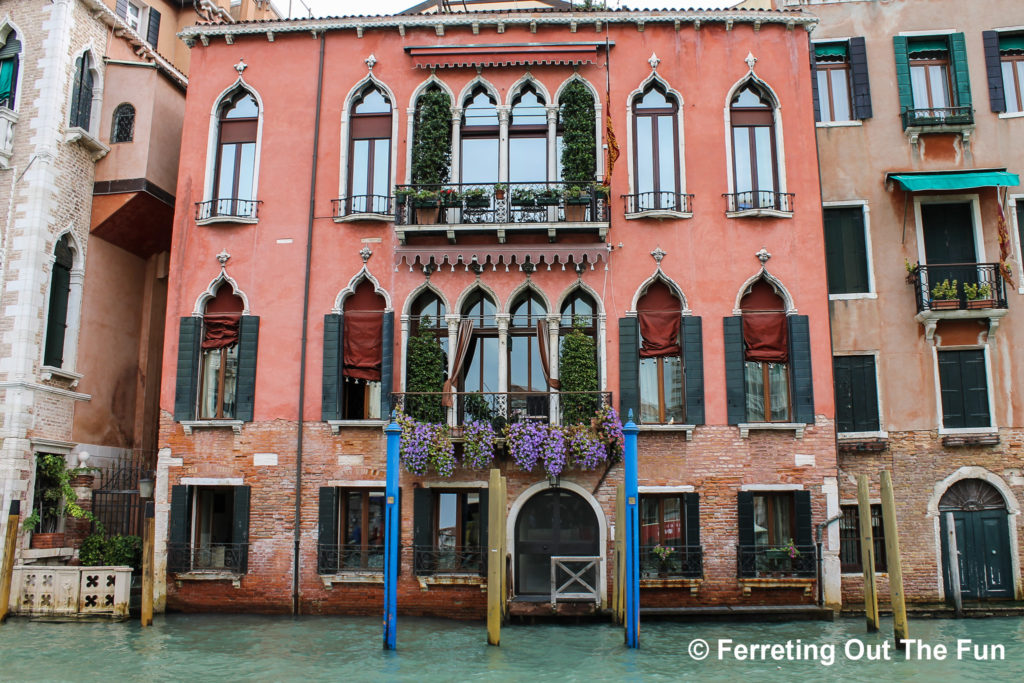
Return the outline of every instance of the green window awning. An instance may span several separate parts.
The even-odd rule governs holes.
[[[1020,184],[1019,175],[1002,170],[988,170],[984,171],[940,173],[919,173],[889,174],[886,179],[900,184],[903,189],[911,192],[937,190],[958,190],[985,187],[1000,186],[1015,186]]]
[[[913,39],[908,42],[908,52],[912,54],[920,52],[939,51],[948,51],[949,47],[946,37],[932,37],[921,39]]]
[[[836,43],[817,43],[814,45],[815,57],[846,57],[848,46],[846,42],[840,42]]]
[[[1024,50],[1024,35],[1019,34],[1017,35],[1007,35],[999,37],[999,47],[1000,51],[1020,50]]]

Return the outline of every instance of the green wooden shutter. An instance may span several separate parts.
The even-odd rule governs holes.
[[[620,419],[625,423],[632,411],[634,421],[639,422],[639,336],[638,319],[634,317],[619,318],[619,371]]]
[[[198,393],[199,373],[199,365],[202,337],[202,318],[189,316],[180,318],[174,408],[174,420],[179,421],[193,420],[196,416],[196,402]]]
[[[252,421],[254,416],[254,400],[256,377],[259,325],[259,316],[242,316],[240,324],[238,356],[238,372],[236,394],[236,419],[244,421]]]
[[[150,6],[149,13],[147,31],[147,40],[154,49],[157,49],[158,45],[160,23],[161,19],[160,13],[154,8]]]
[[[854,426],[853,411],[853,382],[850,356],[838,356],[833,358],[833,375],[835,391],[836,411],[836,428],[839,433],[857,431]]]
[[[943,411],[943,427],[948,428],[961,428],[966,426],[965,420],[964,394],[959,355],[958,351],[938,351],[938,361],[941,399]]]
[[[434,497],[431,489],[423,488],[416,488],[414,492],[413,545],[414,573],[422,571],[428,572],[433,568],[430,559],[434,543],[434,533],[433,515]],[[420,557],[416,556],[420,549],[427,551]]]
[[[788,328],[789,362],[791,397],[793,408],[793,418],[795,422],[814,425],[814,412],[813,385],[808,317],[803,315],[792,315],[787,318]]]
[[[172,485],[171,490],[171,498],[168,540],[170,545],[168,555],[168,571],[173,572],[189,571],[189,555],[187,547],[189,543],[189,487],[184,485]]]
[[[991,427],[988,400],[987,377],[984,354],[984,350],[965,350],[959,352],[964,393],[965,427]]]
[[[865,233],[863,219],[863,209],[859,207],[824,208],[824,217],[827,275],[830,294],[860,293],[869,292]]]
[[[70,267],[56,261],[52,268],[46,336],[44,351],[44,364],[49,366],[58,368],[62,367],[67,324],[67,316],[70,291]]]
[[[486,576],[488,569],[489,547],[489,489],[479,489],[480,523],[480,574]]]
[[[380,406],[380,419],[388,419],[390,412],[393,386],[394,350],[394,315],[392,311],[384,312],[382,323],[382,352]]]
[[[683,504],[685,508],[685,518],[686,522],[684,544],[687,546],[700,546],[699,494],[695,492],[683,493]]]
[[[817,77],[816,58],[815,50],[812,48],[809,52],[811,80],[812,96],[814,116],[816,122],[821,122],[820,99]]]
[[[127,10],[128,0],[116,0],[115,7],[115,11],[118,17],[122,19],[126,19],[127,15]]]
[[[728,424],[739,424],[746,421],[746,407],[744,373],[744,351],[742,333],[742,316],[732,316],[723,318],[727,408]]]
[[[318,541],[318,574],[332,574],[338,571],[338,560],[340,555],[338,551],[338,492],[336,487],[319,487]]]
[[[232,542],[238,553],[238,563],[235,568],[238,573],[246,573],[247,569],[249,534],[250,486],[233,486],[233,504]]]
[[[701,425],[705,423],[704,384],[703,352],[702,347],[702,319],[698,316],[682,316],[682,325],[685,399],[686,420],[687,424]]]
[[[794,491],[795,505],[795,534],[794,541],[796,545],[812,545],[813,543],[810,491]]]
[[[968,65],[968,61],[964,33],[955,33],[948,36],[952,61],[952,68],[957,99],[956,105],[962,107],[971,107],[972,103]]]
[[[17,57],[21,51],[21,43],[19,39],[13,31],[9,32],[5,43],[0,48],[0,59],[7,59]]]
[[[858,119],[870,119],[873,115],[868,68],[867,64],[865,39],[861,37],[852,37],[849,42],[849,57],[851,81],[853,98],[853,109],[854,117]]]
[[[737,495],[737,533],[739,549],[738,557],[743,558],[744,554],[752,551],[755,543],[753,493],[749,491],[740,491]],[[740,561],[738,568],[738,576],[756,576],[756,566],[754,562],[746,562]]]
[[[875,360],[872,355],[851,356],[852,362],[853,414],[855,431],[878,431],[880,427],[877,397],[877,386],[875,366]]]
[[[341,400],[342,388],[342,344],[343,340],[342,315],[338,314],[326,314],[324,320],[322,391],[322,420],[340,420],[342,416]]]
[[[913,109],[913,94],[911,82],[907,40],[906,36],[893,36],[897,83],[899,96],[900,113]]]
[[[1006,108],[1004,87],[999,47],[999,33],[995,31],[986,31],[982,32],[983,40],[983,45],[986,63],[986,70],[990,103],[991,112],[1005,112]]]

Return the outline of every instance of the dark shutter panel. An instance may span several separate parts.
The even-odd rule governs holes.
[[[1006,112],[1004,87],[999,49],[999,33],[995,31],[982,32],[990,103],[991,112]]]
[[[893,36],[897,84],[899,95],[900,113],[913,108],[913,96],[908,55],[907,37],[903,36]]]
[[[958,351],[939,351],[938,356],[940,390],[943,412],[943,427],[948,428],[960,428],[965,427],[965,415],[964,396],[959,355]]]
[[[723,319],[727,405],[728,424],[739,424],[746,421],[746,405],[744,379],[744,354],[742,332],[742,316],[731,316]]]
[[[489,553],[489,491],[488,489],[479,489],[479,496],[480,516],[479,514],[480,531],[479,535],[480,541],[480,572],[483,576],[487,574]]]
[[[118,17],[122,19],[127,19],[127,8],[128,0],[116,0],[115,11]]]
[[[737,495],[737,535],[739,548],[738,555],[739,561],[737,574],[741,577],[756,575],[756,566],[752,555],[755,542],[754,525],[754,518],[753,493],[749,491],[740,491]]]
[[[827,208],[823,210],[825,246],[826,250],[826,270],[828,285],[829,294],[846,293],[846,276],[843,257],[843,239],[841,215],[838,210]]]
[[[836,428],[839,433],[857,431],[854,425],[853,412],[853,382],[850,364],[853,357],[847,356],[833,357],[833,368],[836,408]]]
[[[961,374],[963,382],[964,393],[965,427],[989,427],[991,424],[988,401],[987,377],[984,354],[983,350],[966,350],[960,352],[961,358]]]
[[[639,422],[639,336],[638,319],[634,317],[619,318],[619,383],[620,405],[620,418],[625,424],[632,410],[634,421]]]
[[[794,543],[799,546],[805,546],[813,544],[812,524],[810,494],[810,491],[794,491],[795,505],[795,534]]]
[[[150,6],[147,30],[147,40],[154,49],[156,49],[158,45],[160,24],[161,17],[159,12],[154,8]]]
[[[878,431],[880,427],[877,398],[877,387],[875,367],[875,360],[873,356],[853,356],[852,377],[853,417],[855,431]]]
[[[695,492],[691,492],[683,494],[683,503],[685,507],[685,513],[686,525],[684,542],[686,546],[700,546],[699,494]]]
[[[381,419],[388,419],[391,408],[391,396],[393,389],[394,345],[394,313],[390,311],[383,314],[382,327],[382,352],[381,375],[380,414]]]
[[[47,322],[46,340],[44,350],[44,364],[49,366],[58,368],[62,367],[67,324],[67,317],[70,289],[70,268],[55,262],[51,274],[51,284]]]
[[[174,408],[174,419],[178,421],[193,420],[196,416],[195,412],[198,390],[199,360],[202,337],[202,318],[190,316],[180,318]]]
[[[188,505],[189,491],[188,487],[184,485],[172,485],[171,490],[170,512],[168,542],[169,542],[168,563],[167,568],[169,572],[177,572],[188,571],[189,567],[188,537],[189,525]]]
[[[234,502],[233,509],[232,541],[237,555],[237,562],[234,568],[239,573],[247,573],[247,568],[249,533],[250,487],[246,486],[233,486],[233,493]]]
[[[240,324],[238,356],[238,372],[236,394],[236,419],[249,422],[253,420],[259,325],[259,316],[242,316]]]
[[[432,563],[428,562],[433,546],[433,492],[426,488],[416,488],[414,494],[413,545],[414,573],[423,570],[430,570]],[[427,551],[421,556],[417,556],[421,549]]]
[[[16,37],[13,32],[8,33],[8,37],[6,41],[0,49],[0,59],[6,59],[15,57],[19,55],[21,51],[21,41]],[[17,74],[15,73],[15,79]]]
[[[954,33],[949,36],[949,41],[957,100],[956,105],[962,107],[971,107],[972,103],[968,65],[968,61],[964,33]]]
[[[683,316],[682,321],[683,353],[686,420],[687,424],[701,425],[705,423],[704,391],[704,377],[702,339],[702,319],[698,316]]]
[[[337,488],[333,487],[320,487],[319,494],[318,539],[318,574],[331,574],[338,571],[338,564],[339,554],[337,546],[338,542],[338,511]]]
[[[793,418],[795,422],[814,425],[814,403],[808,316],[792,315],[787,318],[788,328],[789,358],[791,385],[791,396],[793,408]]]
[[[342,316],[338,314],[326,314],[324,320],[322,391],[322,420],[340,420],[342,415],[341,406],[342,331]]]
[[[811,81],[813,106],[815,121],[821,122],[820,103],[820,98],[817,79],[816,56],[813,44],[809,50]]]
[[[852,84],[854,117],[858,119],[869,119],[873,116],[865,41],[864,37],[855,37],[850,39],[848,52],[849,58]]]

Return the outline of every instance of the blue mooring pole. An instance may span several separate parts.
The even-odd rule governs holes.
[[[399,488],[399,447],[401,431],[393,411],[391,421],[386,429],[387,453],[385,528],[384,591],[383,649],[392,650],[396,649],[397,621],[397,575],[400,533],[400,522],[398,502]]]
[[[625,442],[624,453],[625,480],[624,485],[626,501],[625,510],[626,517],[624,521],[626,564],[626,613],[625,636],[627,648],[639,648],[639,528],[638,505],[638,456],[637,439],[638,429],[633,420],[632,410],[630,410],[627,423],[623,427]]]

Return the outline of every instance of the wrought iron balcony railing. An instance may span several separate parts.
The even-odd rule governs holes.
[[[904,129],[914,126],[966,125],[973,123],[973,108],[968,106],[959,106],[957,107],[944,107],[912,109],[905,109],[901,115]]]
[[[964,264],[937,264],[919,265],[911,274],[918,312],[930,310],[1005,309],[1007,305],[1005,286],[998,263],[968,263]]]
[[[353,195],[332,200],[334,218],[342,218],[364,214],[386,215],[390,216],[393,212],[392,197],[383,195]]]
[[[696,545],[640,545],[640,554],[641,578],[703,578],[703,561],[702,546]]]
[[[318,544],[318,574],[331,574],[348,571],[378,573],[384,573],[384,546],[382,542],[375,544],[328,544],[322,543]]]
[[[439,548],[432,546],[414,546],[414,572],[417,576],[440,574],[485,575],[487,570],[486,561],[486,548],[479,546],[465,546],[458,548]]]
[[[731,213],[747,211],[770,210],[781,212],[792,213],[794,204],[795,194],[770,191],[747,191],[721,195],[727,199],[727,212]]]
[[[627,214],[640,213],[650,211],[670,211],[682,213],[691,213],[694,194],[689,194],[673,192],[658,192],[644,192],[632,194],[622,195],[625,201],[625,210]]]
[[[169,571],[174,572],[207,571],[213,570],[230,571],[237,573],[245,573],[247,566],[248,544],[224,544],[214,543],[196,546],[191,544],[168,543],[167,566]]]
[[[207,220],[217,218],[230,218],[252,220],[256,220],[258,216],[259,206],[262,202],[261,200],[254,200],[231,198],[220,198],[196,203],[196,212],[195,216],[197,221]]]
[[[476,184],[468,183],[402,185],[396,186],[395,221],[399,226],[472,224],[481,225],[508,224],[603,223],[609,221],[608,202],[602,186],[591,183],[537,182],[533,183]]]
[[[743,578],[776,577],[814,577],[816,573],[816,547],[812,544],[791,546],[775,545],[737,545],[738,559],[738,577]]]
[[[528,422],[566,425],[579,424],[590,424],[590,419],[603,407],[612,405],[612,392],[555,392],[452,392],[450,408],[443,405],[444,394],[419,392],[392,393],[391,407],[422,421],[440,423],[458,426],[474,420],[490,422],[497,430],[509,423]]]

